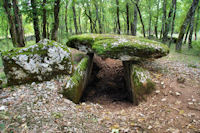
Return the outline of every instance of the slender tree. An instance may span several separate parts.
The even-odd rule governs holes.
[[[51,36],[51,39],[56,41],[57,39],[57,35],[59,24],[59,18],[60,4],[60,0],[55,0],[54,11],[54,19],[53,28]]]
[[[195,40],[197,40],[197,32],[198,26],[199,22],[198,24],[199,19],[199,15],[200,7],[198,5],[197,14],[197,15],[195,27]]]
[[[126,17],[127,23],[127,34],[129,35],[130,26],[129,17],[129,3],[127,1],[126,6],[126,13],[127,19]]]
[[[68,33],[68,1],[66,1],[65,10],[65,25],[66,33]]]
[[[163,0],[163,12],[162,23],[162,27],[161,31],[160,38],[162,38],[164,34],[163,34],[165,30],[166,16],[166,8],[167,4],[166,0]],[[163,41],[164,41],[164,40],[163,39]]]
[[[173,16],[171,28],[171,36],[169,44],[169,48],[171,45],[174,31],[175,20],[176,16],[176,12],[177,4],[176,5],[177,1],[175,1],[173,13]]]
[[[117,33],[120,34],[121,30],[120,22],[119,9],[119,0],[116,0],[117,12]]]
[[[40,36],[39,23],[37,9],[36,1],[35,0],[31,0],[32,13],[33,19],[34,30],[36,39],[36,43],[40,41]]]
[[[188,49],[191,49],[192,47],[192,39],[194,26],[194,22],[195,14],[194,14],[191,19],[190,33],[189,36],[188,45]]]
[[[157,9],[156,13],[157,11],[156,16],[155,29],[155,35],[157,39],[158,37],[158,22],[159,14],[159,10],[160,0],[157,0],[157,1],[156,5]]]
[[[98,20],[99,32],[99,33],[103,33],[102,32],[101,19],[100,20],[99,11],[97,0],[95,3],[96,13],[96,19]]]
[[[167,41],[168,37],[169,29],[170,29],[170,25],[172,21],[172,16],[174,11],[175,3],[176,5],[176,0],[172,0],[170,9],[167,20],[165,22],[165,29],[163,33],[163,40],[164,42]]]
[[[17,46],[20,47],[24,47],[25,45],[24,32],[22,24],[22,17],[19,11],[18,5],[18,1],[16,0],[12,0],[13,4],[12,2],[13,6],[13,10],[15,19],[15,25],[17,36]]]
[[[76,12],[75,5],[75,1],[73,0],[72,4],[73,18],[74,21],[75,33],[78,34],[78,28],[77,23]]]
[[[151,7],[152,9],[152,4],[151,0],[147,0],[148,5],[149,19],[149,27],[148,31],[149,33],[149,38],[151,35],[151,30],[152,16],[152,12]]]
[[[42,22],[43,26],[43,33],[42,34],[43,38],[47,38],[47,24],[46,11],[46,7],[45,9],[46,4],[46,0],[43,0],[42,7],[43,5],[43,12],[42,10],[43,14],[42,18],[43,22],[42,20],[43,24]]]
[[[16,47],[17,47],[17,36],[14,20],[14,18],[11,14],[11,2],[10,4],[9,0],[3,0],[4,3],[3,4],[5,11],[7,15],[10,28],[10,33],[12,40],[13,46]]]
[[[184,21],[182,25],[180,30],[179,35],[176,46],[176,51],[181,51],[182,46],[182,42],[185,32],[187,26],[191,20],[191,19],[194,14],[199,2],[199,0],[193,0],[193,2],[190,8]]]

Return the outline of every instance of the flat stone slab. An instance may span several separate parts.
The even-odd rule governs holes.
[[[68,46],[71,47],[78,49],[78,50],[90,53],[91,52],[96,54],[104,58],[108,58],[119,59],[123,61],[138,60],[142,59],[155,58],[159,58],[163,56],[166,56],[169,52],[169,50],[167,46],[159,42],[158,42],[140,37],[130,36],[126,35],[122,35],[102,34],[84,34],[80,35],[77,35],[70,37],[68,42],[67,43]]]

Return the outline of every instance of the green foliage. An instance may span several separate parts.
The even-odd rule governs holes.
[[[193,41],[192,44],[193,48],[199,50],[200,53],[200,40],[196,41]],[[200,55],[200,54],[199,53],[199,55]]]

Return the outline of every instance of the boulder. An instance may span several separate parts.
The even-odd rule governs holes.
[[[78,54],[73,54],[74,61],[78,63],[75,68],[75,70],[72,76],[67,79],[69,80],[66,80],[66,84],[65,84],[63,89],[61,93],[63,93],[65,97],[66,97],[75,103],[77,103],[79,102],[81,98],[85,88],[88,83],[92,70],[93,62],[93,54],[85,55],[77,53]],[[79,60],[81,61],[78,61]]]
[[[155,84],[152,82],[150,74],[148,71],[137,65],[135,64],[137,63],[127,62],[123,62],[125,73],[126,88],[128,89],[129,93],[129,97],[130,101],[134,103],[136,105],[138,105],[140,101],[145,100],[145,95],[151,93],[155,88]]]
[[[34,82],[41,81],[49,80],[58,75],[67,74],[71,75],[73,72],[73,65],[70,50],[68,47],[58,43],[56,42],[45,39],[34,45],[22,48],[16,48],[11,51],[6,52],[2,52],[2,56],[4,68],[4,71],[7,77],[7,81],[8,85],[15,85]]]
[[[85,52],[90,53],[94,53],[102,57],[106,58],[110,58],[119,59],[123,61],[138,60],[150,58],[158,58],[164,56],[166,56],[169,52],[169,50],[167,46],[159,42],[158,42],[140,37],[130,36],[126,35],[122,35],[102,34],[83,34],[81,35],[76,35],[71,37],[67,43],[68,46],[72,47]]]

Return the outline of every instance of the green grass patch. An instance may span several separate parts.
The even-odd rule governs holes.
[[[200,67],[200,51],[196,48],[195,47],[191,49],[188,49],[188,46],[185,44],[183,44],[182,51],[180,52],[176,52],[175,49],[175,44],[172,44],[170,49],[170,53],[167,57],[163,57],[168,59],[168,60],[180,62],[187,64],[188,64],[188,68],[189,67],[195,68]]]

